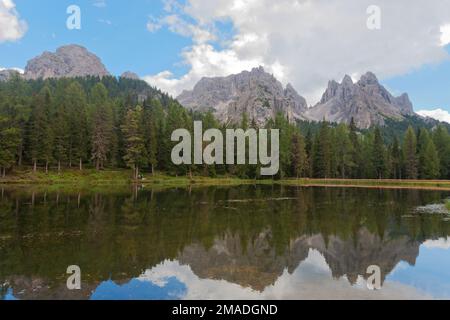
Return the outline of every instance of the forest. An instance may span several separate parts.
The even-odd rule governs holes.
[[[184,128],[193,131],[193,121],[202,121],[204,130],[215,128],[225,131],[227,127],[217,121],[211,112],[193,112],[184,108],[173,98],[139,80],[110,77],[93,77],[66,79],[27,80],[16,77],[0,84],[0,176],[13,175],[16,170],[53,171],[94,169],[99,170],[109,170],[129,168],[133,178],[138,179],[142,173],[163,173],[169,175],[235,176],[242,178],[260,178],[260,165],[174,165],[171,160],[171,150],[176,143],[169,140],[174,129]],[[354,124],[306,123],[290,123],[281,113],[267,122],[266,127],[280,129],[280,170],[275,178],[281,179],[290,177],[376,179],[450,179],[450,141],[449,126],[442,124],[430,126],[423,122],[405,125],[401,123],[395,125],[395,130],[389,121],[386,127],[376,127],[369,130],[359,130]],[[244,113],[241,122],[228,127],[247,129],[256,126],[253,121]]]

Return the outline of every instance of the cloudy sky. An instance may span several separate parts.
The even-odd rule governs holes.
[[[127,70],[134,71],[150,83],[174,95],[191,88],[202,76],[221,76],[246,70],[261,65],[285,84],[290,83],[312,104],[317,103],[329,79],[340,80],[346,73],[356,79],[367,70],[375,72],[385,86],[395,94],[409,92],[417,111],[441,109],[431,114],[450,122],[450,0],[277,0],[136,0],[132,1],[108,0],[39,0],[0,0],[0,68],[24,68],[27,60],[46,50],[55,50],[58,46],[71,43],[81,44],[101,57],[108,70],[117,75]],[[81,30],[67,30],[67,6],[77,4],[81,10]]]

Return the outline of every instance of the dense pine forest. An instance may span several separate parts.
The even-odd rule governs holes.
[[[17,77],[0,84],[0,160],[1,176],[13,175],[16,170],[48,171],[79,170],[94,168],[98,170],[126,168],[132,169],[134,179],[142,172],[152,173],[159,172],[171,175],[203,175],[207,176],[230,175],[245,178],[259,178],[259,167],[255,165],[227,165],[203,166],[189,165],[175,166],[170,159],[171,151],[175,143],[170,141],[171,133],[178,128],[192,129],[194,120],[203,120],[203,129],[216,128],[226,130],[210,113],[194,113],[185,109],[175,100],[155,88],[150,87],[143,81],[111,77],[95,78],[56,79],[29,81]],[[425,121],[390,123],[384,127],[361,131],[354,124],[304,123],[291,124],[280,114],[275,119],[268,122],[265,127],[280,129],[280,169],[277,178],[295,177],[336,178],[450,179],[450,136],[448,126],[442,124],[430,126]],[[254,127],[253,121],[244,114],[241,123],[235,126],[244,129]]]

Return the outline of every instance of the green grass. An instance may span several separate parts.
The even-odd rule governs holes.
[[[238,178],[225,176],[216,178],[196,176],[191,178],[187,176],[170,176],[162,174],[151,175],[145,172],[143,180],[134,181],[131,176],[131,171],[127,170],[107,170],[97,171],[93,169],[89,169],[79,170],[74,169],[70,170],[65,170],[60,173],[53,171],[49,171],[49,173],[41,172],[33,172],[29,170],[23,171],[17,171],[13,174],[0,179],[0,184],[21,185],[30,185],[34,184],[39,185],[68,186],[72,185],[93,187],[94,186],[128,186],[134,183],[156,187],[173,187],[199,185],[199,186],[218,185],[228,185],[255,184],[255,180]]]
[[[154,188],[162,188],[196,186],[231,186],[247,184],[274,184],[290,186],[316,186],[349,187],[400,188],[443,189],[450,190],[450,181],[430,180],[389,180],[367,179],[309,179],[305,178],[276,180],[268,179],[263,180],[243,179],[228,176],[210,177],[195,176],[191,178],[187,176],[171,176],[159,173],[154,176],[148,173],[144,173],[144,179],[137,181],[133,181],[130,170],[107,170],[97,171],[93,169],[85,169],[81,171],[76,169],[65,170],[60,173],[53,171],[46,173],[41,171],[34,173],[30,170],[18,170],[12,174],[4,178],[0,178],[0,184],[33,185],[31,184],[52,186],[55,188],[61,186],[67,187],[72,186],[89,188],[106,186],[111,187],[127,187],[131,184],[135,183]]]
[[[309,179],[305,178],[303,179],[286,179],[279,182],[285,185],[302,186],[327,186],[370,187],[402,188],[445,189],[450,189],[450,181],[446,180],[404,180],[382,179],[384,180],[376,179]]]

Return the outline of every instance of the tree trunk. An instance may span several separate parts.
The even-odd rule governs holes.
[[[34,160],[33,167],[33,172],[36,173],[37,169],[37,162],[38,161]]]
[[[151,164],[152,177],[153,176],[155,175],[154,168],[153,164]]]
[[[83,169],[82,159],[80,157],[79,164],[79,170],[82,171]]]
[[[20,167],[22,165],[22,161],[23,147],[22,142],[19,146],[18,155],[18,166]]]
[[[58,164],[58,172],[60,175],[61,169],[61,162],[59,159]]]
[[[6,176],[6,169],[4,166],[2,169],[2,177],[5,178]]]
[[[46,161],[45,169],[45,173],[48,174],[48,163],[50,162]]]

